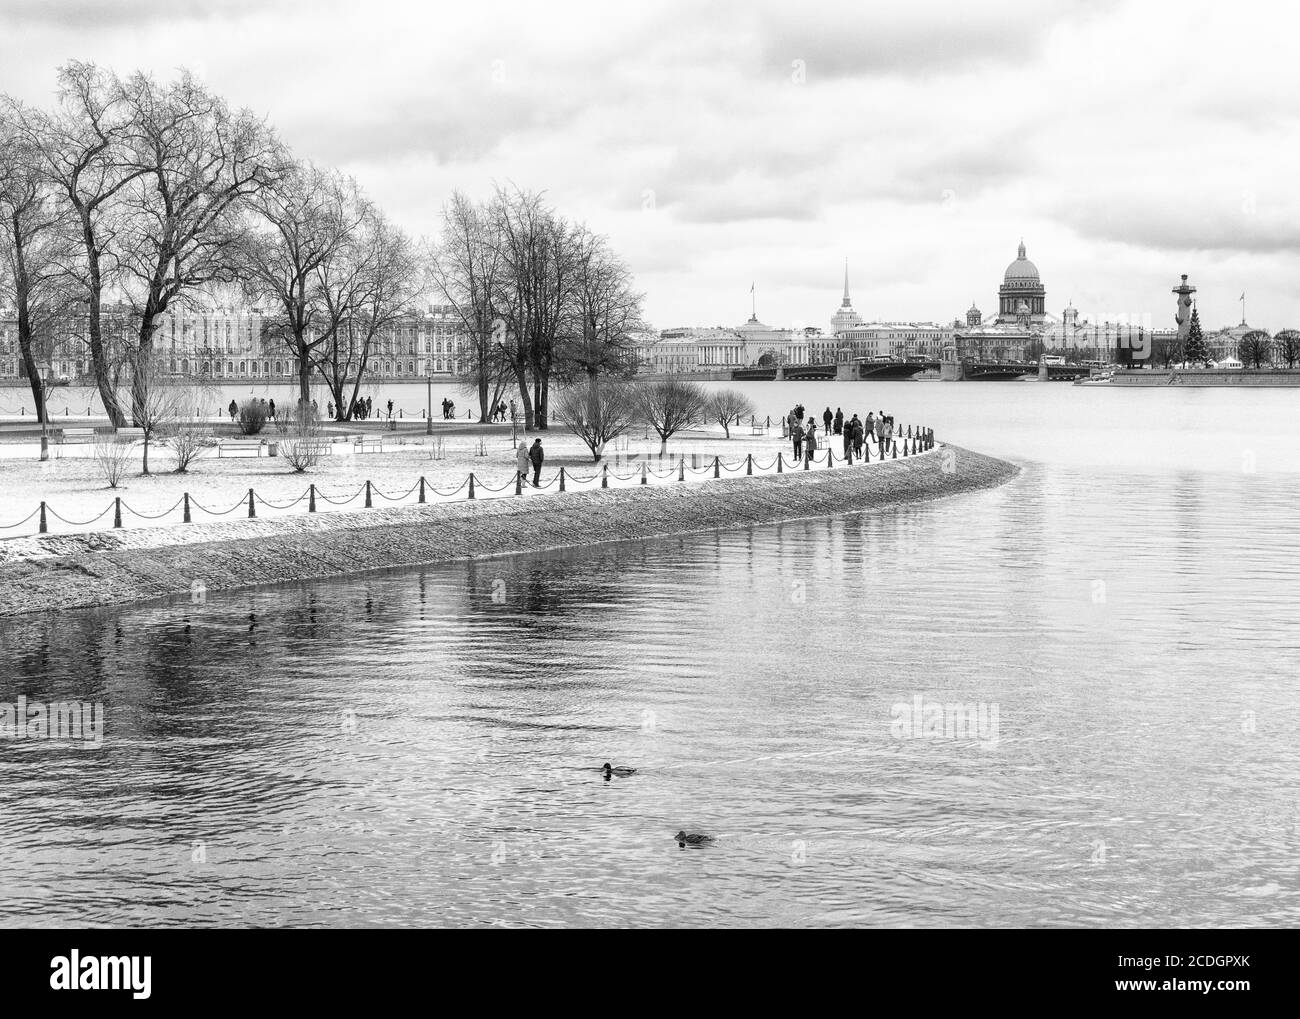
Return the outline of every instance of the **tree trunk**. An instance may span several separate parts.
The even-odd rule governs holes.
[[[311,368],[308,347],[299,336],[295,341],[295,347],[299,362],[298,368],[299,398],[299,407],[300,415],[310,410],[310,386]]]
[[[101,318],[101,300],[102,282],[100,274],[98,253],[89,257],[89,273],[88,334],[92,364],[98,391],[111,425],[116,428],[126,426],[126,420],[115,392],[108,362],[102,339]]]
[[[48,424],[48,416],[45,398],[45,388],[40,377],[32,347],[31,323],[25,295],[20,295],[18,313],[18,336],[21,355],[33,396],[38,422]]]

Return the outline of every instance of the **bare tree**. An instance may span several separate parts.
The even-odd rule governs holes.
[[[317,284],[327,311],[327,321],[333,324],[331,336],[320,348],[316,366],[330,389],[340,420],[347,420],[360,391],[378,337],[414,309],[419,290],[419,268],[409,237],[391,225],[376,207],[364,201],[364,216],[355,236],[341,250],[338,257],[324,261],[317,272]],[[351,396],[345,396],[344,389],[351,384]]]
[[[573,284],[570,290],[566,330],[557,349],[557,360],[562,373],[585,376],[594,414],[598,396],[601,375],[629,378],[635,373],[637,336],[645,327],[642,311],[643,295],[634,290],[632,274],[624,262],[610,250],[606,238],[592,233],[585,225],[573,228],[569,242],[572,248]]]
[[[1274,342],[1277,353],[1281,359],[1285,361],[1288,368],[1293,368],[1300,359],[1300,330],[1290,329],[1282,329],[1275,335]]]
[[[597,387],[596,380],[585,380],[560,391],[557,401],[557,415],[569,430],[582,439],[591,452],[594,461],[601,461],[606,443],[627,431],[637,416],[637,401],[631,385],[625,381],[614,379],[600,384],[596,392],[591,391]]]
[[[752,415],[755,411],[752,401],[740,391],[732,389],[725,389],[709,393],[705,412],[710,420],[715,421],[723,427],[726,439],[730,439],[730,427],[738,418],[748,414]]]
[[[268,334],[283,341],[296,361],[300,409],[310,407],[310,381],[319,348],[332,339],[348,309],[326,300],[321,284],[321,269],[345,257],[366,215],[365,204],[354,181],[306,163],[291,169],[274,186],[262,190],[253,202],[263,222],[244,246],[243,266],[250,295],[268,299],[277,310],[267,323]]]
[[[152,366],[150,354],[159,317],[184,293],[235,280],[237,273],[236,251],[245,236],[247,203],[279,180],[287,167],[287,157],[271,130],[248,110],[232,113],[223,101],[183,71],[177,81],[165,87],[141,72],[115,85],[125,117],[122,134],[127,185],[121,190],[121,259],[123,283],[139,315],[136,365]],[[131,388],[132,417],[143,428],[149,397],[145,378],[138,378]]]
[[[116,202],[121,192],[144,171],[128,162],[126,142],[131,126],[131,113],[114,78],[88,63],[71,62],[59,70],[59,107],[51,114],[29,110],[7,99],[8,112],[38,155],[42,172],[76,221],[82,250],[78,272],[86,295],[87,328],[90,357],[100,398],[114,427],[126,424],[118,398],[111,347],[104,342],[101,319],[104,289],[116,274],[120,211]]]
[[[696,383],[670,377],[661,380],[637,384],[637,404],[640,417],[656,431],[661,440],[660,456],[667,452],[667,444],[672,435],[701,421],[706,411],[707,395],[704,389]]]
[[[510,358],[523,403],[526,430],[547,428],[547,403],[552,371],[556,361],[557,346],[573,283],[574,248],[571,227],[544,202],[540,193],[499,188],[492,204],[494,230],[504,266],[500,291],[494,303],[500,311],[509,337]]]
[[[1271,363],[1273,340],[1265,330],[1251,330],[1242,337],[1238,346],[1238,355],[1242,362],[1253,368],[1258,369]]]
[[[457,190],[443,207],[440,236],[427,261],[430,284],[443,300],[453,308],[469,341],[466,357],[468,364],[462,380],[477,395],[482,419],[486,419],[492,406],[499,398],[502,381],[512,375],[512,363],[507,345],[506,323],[498,314],[496,302],[503,291],[505,265],[500,238],[495,232],[500,223],[490,209],[476,204]]]
[[[71,308],[69,264],[77,248],[69,220],[56,205],[41,172],[35,149],[14,123],[6,119],[0,106],[0,282],[16,313],[19,351],[37,411],[38,421],[47,422],[44,387],[39,376],[38,360],[49,362],[59,333],[66,329]]]

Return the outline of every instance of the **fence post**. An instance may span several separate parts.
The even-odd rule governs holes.
[[[682,453],[679,462],[679,473],[678,480],[679,482],[684,481],[684,453]]]
[[[720,477],[719,468],[719,457],[715,454],[714,463],[714,479],[718,479]]]
[[[902,443],[903,451],[903,457],[907,458],[909,454],[908,451],[909,441],[905,438]]]
[[[256,515],[254,498],[254,490],[250,487],[248,494],[248,517],[253,519]]]
[[[114,518],[113,528],[122,528],[121,505],[121,497],[115,497]]]
[[[779,474],[783,473],[783,452],[779,450],[776,464],[777,468],[777,473]]]
[[[418,503],[422,504],[426,502],[425,483],[425,478],[421,475],[419,479],[419,484]]]
[[[827,453],[827,465],[828,469],[833,468],[834,455],[833,454],[833,449],[828,444]]]
[[[515,495],[518,496],[522,495],[522,489],[523,473],[517,470],[516,475],[516,488]]]
[[[46,503],[43,499],[40,504],[39,529],[39,533],[47,533]]]
[[[313,513],[317,512],[316,503],[316,489],[314,483],[309,484],[309,503],[308,512]]]
[[[884,442],[879,439],[878,438],[879,460],[882,461],[885,459],[885,447]]]
[[[183,493],[183,523],[191,523],[191,508],[188,493]]]
[[[809,470],[812,460],[812,455],[806,451],[803,457],[804,461],[804,469],[805,471]]]
[[[641,470],[640,485],[647,485],[647,465],[645,461],[642,461],[641,466]]]
[[[566,492],[565,475],[565,468],[562,466],[559,471],[559,492]]]
[[[753,456],[751,452],[750,454],[747,454],[747,459],[746,476],[752,476],[753,472]]]
[[[365,495],[364,508],[372,508],[371,482],[368,479],[365,483]]]
[[[891,443],[892,449],[892,459],[898,459],[898,449],[896,443]]]
[[[468,499],[473,501],[476,497],[475,492],[475,477],[474,472],[470,472],[468,490]]]
[[[608,488],[608,467],[607,463],[602,463],[601,486],[603,488]]]

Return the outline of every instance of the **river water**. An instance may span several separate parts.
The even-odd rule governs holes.
[[[877,512],[462,564],[184,602],[5,622],[0,699],[102,702],[108,719],[99,749],[29,738],[1,741],[0,924],[28,924],[1212,926],[1300,923],[1300,742],[1296,394],[1282,390],[1112,390],[1055,383],[750,384],[760,414],[847,401],[935,427],[940,438],[1017,461],[1022,476],[998,490]],[[711,845],[679,848],[677,830],[715,835]],[[639,770],[607,782],[596,769],[604,760]]]

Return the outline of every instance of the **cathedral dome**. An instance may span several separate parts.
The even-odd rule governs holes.
[[[1018,249],[1018,257],[1007,267],[1004,277],[1004,283],[1023,282],[1037,283],[1040,281],[1039,270],[1033,262],[1027,259],[1025,245],[1021,242]]]

